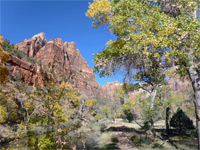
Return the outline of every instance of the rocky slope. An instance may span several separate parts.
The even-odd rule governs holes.
[[[37,60],[38,63],[59,75],[63,77],[69,82],[71,83],[82,92],[94,98],[98,92],[99,86],[95,79],[95,75],[94,75],[93,71],[81,55],[74,42],[63,42],[61,38],[53,39],[47,42],[46,38],[44,33],[39,33],[31,38],[19,43],[15,45],[15,48],[24,52],[25,52],[28,57],[32,57]],[[38,80],[39,74],[36,81],[36,74],[38,66],[31,65],[30,63],[26,63],[24,60],[20,60],[14,61],[17,58],[11,57],[9,61],[13,67],[12,71],[14,75],[17,71],[21,76],[25,83],[31,85],[35,85],[36,83],[43,84]],[[23,64],[27,64],[25,69]]]

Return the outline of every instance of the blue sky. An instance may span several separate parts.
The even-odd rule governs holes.
[[[72,42],[73,41],[75,42],[77,47],[85,60],[86,60],[90,67],[94,67],[93,60],[93,53],[96,53],[102,51],[107,41],[116,38],[104,27],[97,29],[92,28],[92,20],[84,15],[87,10],[89,1],[85,0],[78,1],[60,0],[59,1],[53,0],[49,1],[45,0],[41,1],[37,0],[33,1],[23,0],[19,1],[15,0],[0,0],[0,32],[5,38],[9,39],[11,43],[17,43],[25,39],[30,38],[37,33],[44,32],[46,35],[47,40],[58,38],[60,38],[64,41]],[[118,81],[122,82],[122,77],[119,75],[109,78],[100,78],[96,74],[96,81],[101,85],[105,84],[105,83],[118,80]]]

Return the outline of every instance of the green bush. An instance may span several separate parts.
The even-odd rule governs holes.
[[[27,61],[33,63],[31,64],[36,64],[37,62],[34,58],[25,56],[24,59]]]
[[[124,104],[123,107],[123,111],[126,117],[126,118],[129,122],[129,123],[133,121],[134,119],[134,114],[132,110],[131,105],[130,103],[126,103],[128,104]]]
[[[195,128],[193,124],[193,122],[180,107],[179,109],[178,107],[177,111],[172,117],[170,121],[170,126],[175,127],[173,128],[179,129],[180,132],[186,129],[193,129]]]
[[[116,134],[114,134],[111,136],[111,140],[114,144],[115,143],[119,142],[118,137]]]
[[[6,51],[10,54],[16,56],[21,59],[23,59],[27,61],[33,63],[31,64],[36,64],[37,62],[34,58],[30,57],[27,56],[23,51],[17,50],[14,48],[14,44],[10,44],[10,41],[6,39],[5,38],[3,45],[3,49]]]

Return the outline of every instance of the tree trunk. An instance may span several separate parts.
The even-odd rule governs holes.
[[[156,86],[153,90],[151,94],[151,110],[153,110],[155,97],[156,97],[158,85],[156,85]]]
[[[156,97],[158,85],[156,85],[151,94],[151,109],[152,113],[154,110],[154,101]],[[154,132],[154,119],[152,115],[151,117],[150,123],[151,127],[150,125],[150,130],[151,130],[153,134]]]
[[[166,133],[170,132],[169,131],[169,120],[170,108],[168,106],[166,109]]]
[[[197,91],[196,90],[194,96],[195,94],[195,105],[196,119],[197,132],[198,136],[198,149],[200,150],[200,90]]]
[[[194,64],[190,67],[189,72],[190,77],[192,84],[192,85],[194,92],[194,101],[195,105],[196,119],[197,130],[198,138],[198,149],[200,150],[200,71],[197,67],[193,67],[195,66]]]
[[[154,123],[153,119],[151,119],[150,124],[150,129],[152,130],[154,127]]]
[[[115,125],[116,123],[116,109],[115,111],[114,122]]]

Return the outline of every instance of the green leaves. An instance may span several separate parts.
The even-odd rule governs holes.
[[[162,74],[164,70],[171,68],[174,64],[178,66],[177,70],[180,75],[185,75],[193,59],[194,62],[199,62],[200,55],[199,50],[200,52],[200,32],[199,27],[200,23],[198,19],[193,19],[194,10],[195,10],[198,4],[194,0],[188,1],[183,0],[177,1],[172,5],[167,3],[162,5],[150,3],[149,1],[131,0],[124,0],[122,1],[111,1],[109,6],[111,6],[106,15],[106,17],[100,13],[98,14],[101,19],[106,19],[106,23],[111,31],[117,38],[113,41],[107,42],[106,47],[103,52],[94,55],[95,70],[100,76],[106,75],[110,76],[120,70],[125,73],[125,76],[129,76],[135,77],[142,72],[147,72],[142,75],[152,76],[155,71],[154,75]],[[96,21],[98,25],[105,25],[105,22],[101,22],[100,18],[92,18]],[[181,13],[173,14],[173,8],[179,9]],[[169,8],[169,13],[163,10]],[[92,11],[90,7],[88,11]],[[191,48],[193,52],[191,53]]]

